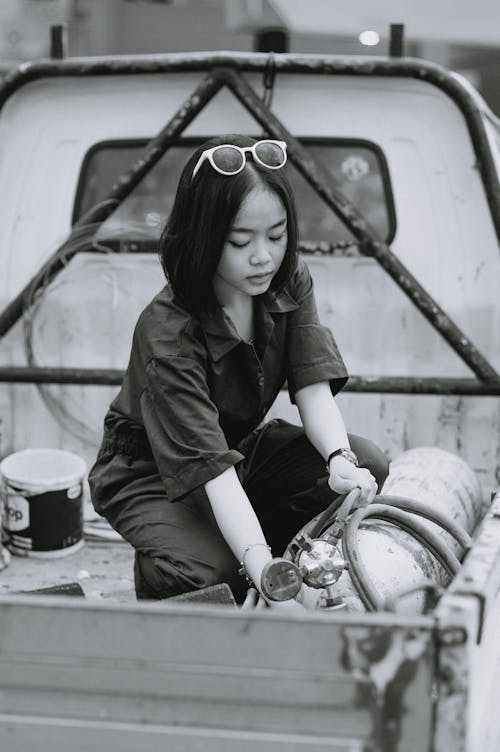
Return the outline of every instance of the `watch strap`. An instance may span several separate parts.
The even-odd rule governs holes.
[[[331,453],[328,457],[326,461],[326,468],[328,473],[330,470],[330,461],[336,456],[342,456],[350,462],[356,466],[359,466],[358,458],[352,450],[348,448],[339,448]]]

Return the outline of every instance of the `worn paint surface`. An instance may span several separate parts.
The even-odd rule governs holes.
[[[415,723],[415,715],[420,715],[421,709],[415,714],[414,702],[424,703],[415,691],[421,680],[419,672],[424,664],[428,676],[432,676],[434,658],[429,635],[416,629],[407,631],[370,628],[366,627],[346,627],[343,632],[344,644],[344,667],[355,676],[365,676],[369,678],[369,685],[360,685],[357,700],[361,705],[373,702],[374,745],[376,749],[391,752],[431,749],[431,739],[419,722]],[[431,719],[432,699],[429,694],[424,701]]]
[[[456,597],[451,594],[440,602],[436,610],[437,625],[436,640],[438,644],[436,672],[436,708],[433,752],[445,752],[452,749],[457,752],[472,752],[476,749],[484,749],[480,742],[482,734],[476,735],[472,733],[470,718],[472,695],[471,677],[473,670],[472,660],[473,652],[472,642],[477,629],[477,604],[470,598]]]
[[[121,750],[146,749],[150,739],[161,733],[169,749],[192,748],[189,741],[196,735],[205,750],[229,749],[229,740],[235,752],[247,752],[251,743],[264,750],[330,750],[338,752],[427,752],[431,735],[432,621],[376,618],[369,622],[358,618],[344,619],[326,614],[290,620],[268,613],[245,613],[229,607],[212,608],[182,605],[144,604],[135,606],[70,603],[63,605],[56,599],[30,599],[3,599],[0,614],[0,740],[32,741],[35,724],[41,748],[55,726],[74,735],[73,749],[79,749],[85,733],[101,730],[108,749],[129,729],[133,733]]]
[[[500,701],[500,692],[498,678],[500,670],[500,647],[498,639],[498,623],[500,612],[500,492],[497,491],[486,516],[475,537],[474,545],[466,559],[460,573],[450,587],[442,602],[443,612],[451,624],[462,611],[462,619],[470,623],[468,645],[451,649],[448,668],[450,675],[460,688],[460,682],[467,683],[468,702],[467,729],[467,752],[473,752],[477,749],[486,752],[496,752],[500,745],[500,720],[498,714],[498,705]],[[467,676],[463,676],[465,662],[469,667]]]

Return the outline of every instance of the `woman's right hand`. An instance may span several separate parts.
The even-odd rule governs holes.
[[[329,474],[328,485],[335,492],[341,494],[347,494],[355,489],[359,489],[359,495],[352,507],[352,512],[356,509],[367,505],[372,502],[377,492],[377,484],[374,477],[368,469],[357,466],[340,455],[332,458],[329,465]]]

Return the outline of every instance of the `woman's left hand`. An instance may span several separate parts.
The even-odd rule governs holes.
[[[331,489],[335,492],[341,494],[346,494],[355,488],[359,488],[359,496],[352,508],[353,510],[367,505],[372,502],[378,490],[376,480],[369,470],[365,468],[358,467],[354,464],[339,454],[331,459],[329,469],[330,473],[328,483]]]

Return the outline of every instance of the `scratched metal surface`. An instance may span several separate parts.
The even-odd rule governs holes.
[[[246,752],[256,745],[259,750],[335,750],[339,752],[431,752],[434,648],[431,620],[371,615],[371,619],[318,616],[294,619],[225,607],[103,604],[97,602],[85,607],[75,599],[68,605],[55,598],[18,598],[2,599],[0,619],[0,742],[9,739],[28,752],[35,748],[35,735],[42,750],[48,737],[61,750],[72,734],[71,749],[81,750],[99,732],[101,747],[129,750],[155,750],[161,738],[168,749]]]
[[[500,673],[500,646],[498,638],[498,625],[500,617],[500,491],[497,490],[489,510],[476,534],[473,548],[467,557],[462,568],[441,601],[439,615],[445,614],[450,624],[459,623],[469,611],[473,617],[470,643],[465,647],[451,647],[448,653],[445,681],[449,691],[442,691],[442,698],[450,729],[465,723],[467,751],[496,752],[500,747],[500,721],[498,711],[500,696],[498,677]],[[460,694],[467,696],[467,716],[458,723],[456,696]],[[443,744],[443,751],[450,748]]]

